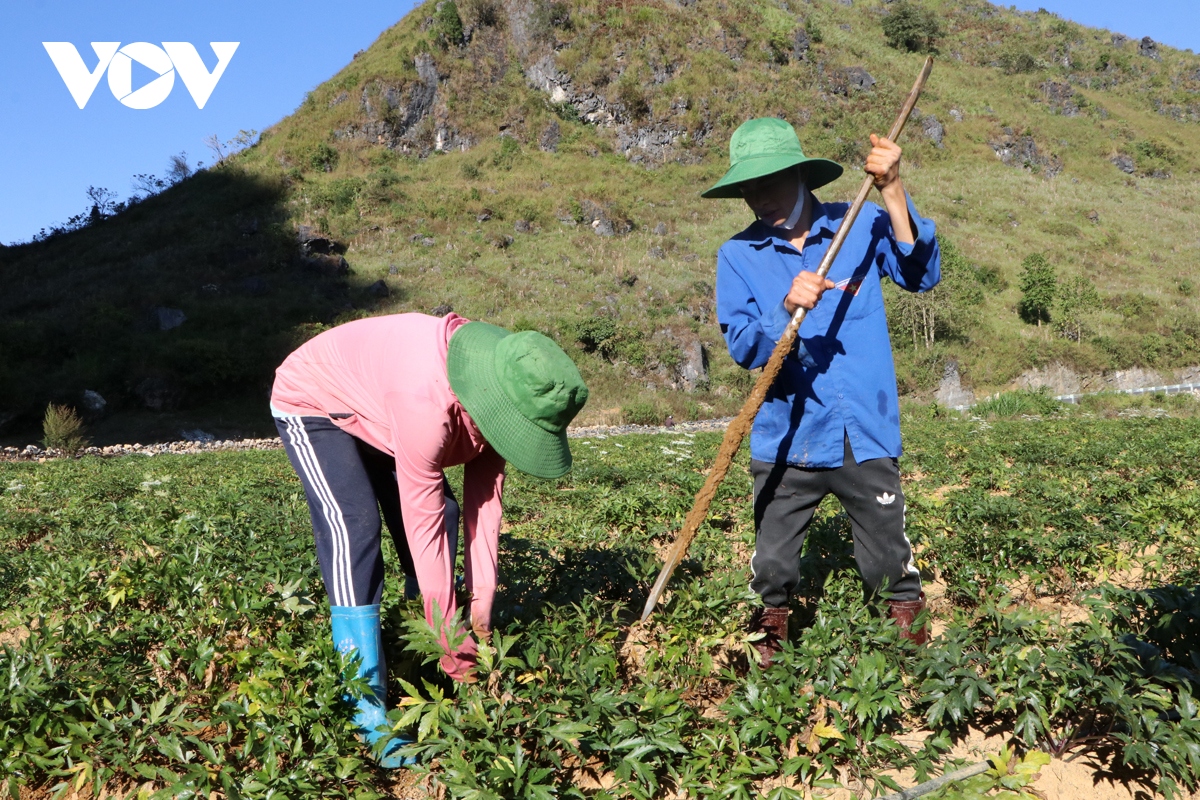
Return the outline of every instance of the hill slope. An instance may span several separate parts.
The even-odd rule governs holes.
[[[750,221],[743,206],[696,196],[725,169],[727,136],[748,116],[776,114],[796,124],[808,153],[838,159],[851,168],[821,198],[846,200],[856,187],[869,133],[885,131],[924,56],[887,46],[882,22],[897,6],[874,2],[704,0],[644,3],[465,0],[420,6],[324,84],[254,146],[122,212],[35,243],[0,250],[0,416],[29,424],[48,400],[77,402],[85,388],[103,393],[113,409],[181,409],[158,424],[204,423],[254,429],[276,363],[297,343],[327,325],[366,314],[445,308],[510,327],[546,330],[576,356],[594,391],[588,421],[708,415],[735,409],[750,379],[726,356],[712,313],[713,256],[722,241]],[[918,305],[893,296],[892,327],[904,392],[934,388],[950,358],[978,391],[1004,385],[1029,368],[1059,361],[1082,371],[1194,364],[1200,321],[1193,276],[1200,238],[1195,220],[1200,58],[1077,25],[1046,13],[1019,14],[984,3],[928,2],[942,26],[936,69],[903,142],[905,183],[953,251],[952,281]],[[1099,291],[1078,309],[1053,307],[1049,324],[1031,325],[1019,316],[1021,262],[1044,253],[1063,286],[1084,275]],[[295,238],[300,226],[340,243],[332,255],[301,254]],[[697,380],[700,342],[710,361],[710,378]]]

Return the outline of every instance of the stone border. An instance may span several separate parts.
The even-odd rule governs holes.
[[[108,458],[132,455],[152,456],[164,454],[188,454],[208,452],[282,449],[282,443],[279,437],[255,439],[198,441],[180,441],[143,445],[139,443],[84,448],[79,454]],[[603,426],[590,426],[568,429],[567,438],[599,438],[627,434],[674,434],[724,430],[733,418],[728,417],[719,419],[677,423],[661,426],[627,425]],[[0,462],[43,462],[67,457],[61,451],[29,445],[23,448],[10,446],[0,449]]]

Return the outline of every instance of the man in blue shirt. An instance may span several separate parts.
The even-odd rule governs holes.
[[[757,220],[720,247],[717,271],[717,315],[732,358],[747,370],[764,366],[797,308],[810,309],[799,330],[798,347],[786,361],[754,422],[751,437],[751,467],[754,478],[756,539],[751,586],[765,601],[751,628],[766,635],[756,644],[764,669],[787,637],[788,602],[799,580],[799,559],[806,529],[825,494],[837,495],[851,520],[856,560],[869,589],[888,591],[891,613],[907,638],[923,644],[928,631],[913,628],[914,618],[925,606],[920,579],[904,529],[904,501],[897,464],[901,451],[897,387],[881,287],[884,275],[908,291],[926,291],[938,283],[940,259],[934,223],[919,216],[899,177],[900,147],[874,134],[865,170],[872,175],[886,207],[866,202],[825,280],[815,273],[847,211],[847,203],[821,204],[810,191],[839,178],[843,168],[832,161],[805,157],[790,123],[765,117],[744,122],[730,139],[730,171],[702,196],[744,199]]]

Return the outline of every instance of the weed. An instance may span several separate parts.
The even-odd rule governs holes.
[[[46,409],[42,422],[43,442],[46,448],[58,450],[73,456],[80,450],[87,446],[87,439],[84,433],[84,424],[74,408],[63,405],[49,404]]]
[[[509,136],[501,136],[499,139],[499,147],[492,159],[492,165],[501,169],[506,170],[512,169],[515,160],[521,151],[520,145],[516,138]]]
[[[982,417],[1014,417],[1020,415],[1048,415],[1056,413],[1060,408],[1060,403],[1050,396],[1049,391],[1043,387],[1034,391],[1024,390],[1003,393],[971,406],[970,414]]]

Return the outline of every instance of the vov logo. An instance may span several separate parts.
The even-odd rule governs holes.
[[[209,42],[218,60],[215,68],[209,72],[195,47],[189,42],[162,42],[162,48],[148,42],[133,42],[122,47],[120,42],[92,42],[91,46],[98,59],[95,69],[89,70],[75,46],[68,42],[42,42],[45,48],[79,108],[85,107],[106,70],[110,91],[123,105],[136,109],[151,109],[165,100],[173,89],[177,72],[199,109],[203,109],[240,43],[236,42]],[[134,91],[132,85],[132,66],[135,61],[159,76]]]

